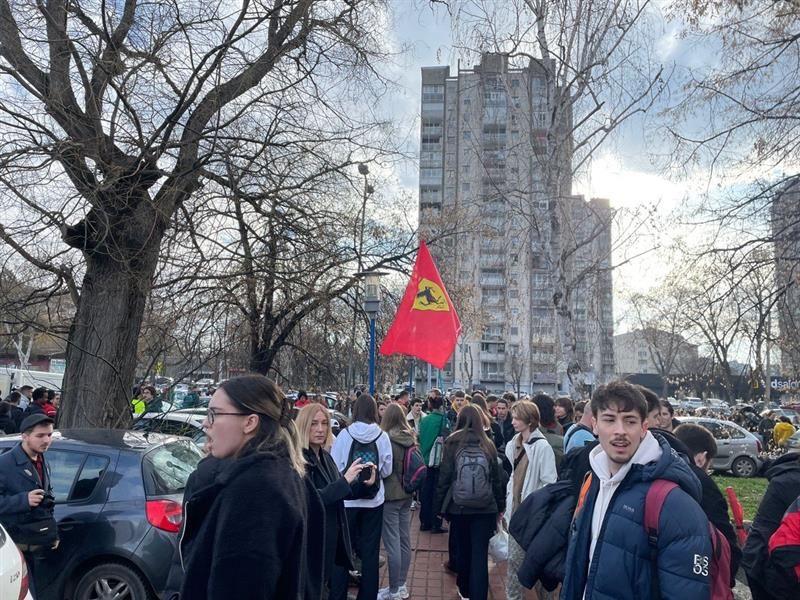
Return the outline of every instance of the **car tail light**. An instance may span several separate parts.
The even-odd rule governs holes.
[[[179,532],[182,521],[182,508],[179,502],[167,499],[157,499],[146,501],[146,514],[148,522],[153,526],[159,529],[170,532]]]
[[[757,443],[757,452],[760,454],[762,451],[762,445],[761,441],[757,439],[756,441]]]
[[[18,600],[25,600],[28,594],[29,590],[29,575],[26,561],[24,555],[18,550],[21,562],[21,570],[20,591],[19,595]]]

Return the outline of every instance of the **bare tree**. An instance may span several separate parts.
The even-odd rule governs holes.
[[[348,82],[362,81],[373,74],[369,62],[378,50],[380,0],[355,0],[334,4],[320,0],[275,0],[237,4],[193,1],[146,3],[129,0],[111,4],[56,0],[44,3],[0,1],[0,70],[4,92],[0,106],[3,145],[0,149],[0,182],[5,188],[4,208],[24,216],[0,230],[0,239],[68,290],[77,309],[69,335],[62,425],[119,426],[129,421],[128,396],[135,368],[137,340],[165,234],[173,218],[206,181],[204,169],[216,160],[232,127],[257,107],[268,107],[271,93],[315,77],[349,74]],[[63,243],[42,249],[32,241],[41,236],[51,240],[59,234]]]
[[[622,227],[637,232],[647,219],[645,215],[618,215],[605,204],[578,206],[572,194],[573,177],[585,171],[592,158],[622,124],[649,109],[663,88],[665,73],[650,57],[647,36],[649,0],[513,0],[501,4],[485,0],[465,0],[453,3],[457,33],[462,46],[469,51],[490,51],[507,53],[516,64],[528,67],[540,84],[532,90],[506,91],[527,107],[518,126],[519,137],[508,146],[509,154],[534,158],[530,177],[497,186],[508,202],[507,210],[524,225],[525,245],[537,244],[550,275],[552,308],[557,322],[557,371],[571,394],[578,399],[583,391],[586,341],[578,339],[574,306],[591,276],[611,270],[612,244],[606,235],[615,217],[626,224]],[[610,308],[611,302],[602,289],[599,301]],[[611,317],[602,321],[604,330],[611,329]]]
[[[667,397],[670,376],[677,373],[685,374],[690,366],[692,356],[690,345],[684,337],[691,325],[685,315],[684,303],[687,293],[679,281],[674,278],[644,293],[634,294],[630,299],[635,321],[646,343],[650,359],[663,381],[662,396]]]

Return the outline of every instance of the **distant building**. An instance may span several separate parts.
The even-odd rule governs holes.
[[[777,305],[777,314],[780,338],[779,345],[781,352],[781,370],[783,375],[789,377],[800,377],[800,178],[795,178],[775,198],[772,205],[772,229],[775,252],[775,285],[777,290],[785,290]]]
[[[436,383],[445,387],[480,387],[497,392],[506,389],[557,391],[564,374],[558,372],[560,353],[558,325],[554,313],[551,257],[567,250],[567,280],[581,280],[571,289],[570,305],[576,337],[578,358],[590,383],[600,383],[614,377],[612,280],[610,267],[611,213],[608,200],[570,195],[570,183],[564,174],[559,198],[548,192],[545,182],[544,148],[548,141],[548,92],[543,66],[534,60],[526,68],[510,68],[506,54],[484,54],[478,66],[452,74],[449,67],[422,68],[419,201],[421,237],[434,239],[447,227],[455,231],[432,250],[451,296],[462,311],[463,334],[454,356]],[[553,229],[554,211],[559,211],[563,231]],[[568,162],[560,171],[572,177]],[[418,380],[424,381],[426,373],[418,371]],[[575,240],[585,240],[574,249]],[[563,161],[571,160],[566,150]]]
[[[666,370],[664,374],[668,376],[684,374],[698,362],[698,346],[687,342],[682,336],[657,329],[640,329],[631,332],[615,335],[613,340],[617,374],[622,376],[634,374],[656,374],[660,375]]]

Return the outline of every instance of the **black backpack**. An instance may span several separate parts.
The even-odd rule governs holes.
[[[382,432],[372,440],[367,442],[361,442],[351,435],[347,427],[345,430],[350,436],[352,440],[348,456],[348,460],[344,470],[346,472],[357,458],[361,458],[361,463],[374,463],[375,469],[379,469],[379,454],[377,445],[377,441],[383,433]],[[369,485],[365,483],[372,475],[372,469],[364,469],[360,473],[357,479],[352,482],[350,499],[356,500],[361,499],[372,499],[376,497],[380,489],[381,482],[381,478],[378,473],[373,484]]]
[[[452,500],[459,507],[475,509],[482,509],[490,507],[494,499],[491,475],[490,459],[479,445],[467,444],[456,453],[455,464],[456,473],[452,488]]]

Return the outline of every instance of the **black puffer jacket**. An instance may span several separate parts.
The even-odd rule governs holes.
[[[324,541],[323,506],[312,484],[293,470],[286,454],[278,450],[274,452],[256,452],[215,467],[220,467],[209,484],[195,490],[185,503],[184,528],[181,544],[185,574],[180,596],[188,600],[226,600],[230,598],[249,600],[285,599],[320,598]],[[316,591],[310,595],[306,592],[309,588]],[[313,548],[317,553],[308,553]]]
[[[576,489],[569,480],[562,480],[544,487],[531,493],[521,504],[512,516],[508,532],[525,551],[525,558],[517,572],[518,579],[523,586],[530,589],[540,580],[545,589],[552,592],[564,578],[566,554],[570,524],[576,503]]]
[[[748,536],[743,552],[742,565],[749,579],[765,580],[764,566],[768,558],[768,544],[770,538],[779,526],[786,510],[800,494],[800,456],[794,453],[789,453],[775,460],[765,473],[769,483],[767,489],[762,499]]]

